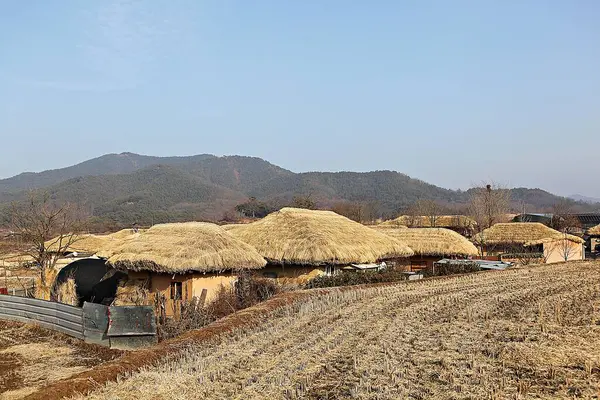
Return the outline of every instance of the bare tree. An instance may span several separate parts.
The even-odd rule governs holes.
[[[432,200],[423,200],[420,202],[421,214],[427,217],[430,227],[437,227],[438,218],[441,214],[442,209],[440,205],[436,202]]]
[[[418,205],[418,202],[416,202],[406,209],[406,217],[403,222],[405,223],[407,227],[415,227],[419,225],[421,217],[420,212]]]
[[[378,205],[374,202],[358,202],[343,201],[334,204],[330,209],[333,211],[357,222],[366,223],[372,223],[378,216]]]
[[[291,207],[307,209],[313,210],[317,208],[316,202],[310,197],[312,197],[312,193],[307,194],[309,195],[302,195],[294,196],[291,204],[290,205]]]
[[[566,236],[568,235],[566,232],[562,234],[565,236],[555,241],[549,243],[548,250],[548,258],[555,250],[564,261],[568,261],[572,256],[576,255],[577,251],[578,251],[576,247],[570,239]]]
[[[488,184],[484,187],[472,188],[469,209],[470,216],[474,219],[477,225],[476,227],[480,232],[503,220],[505,215],[508,213],[510,206],[510,191],[495,184]]]
[[[12,228],[19,237],[23,247],[22,253],[30,257],[32,265],[39,270],[39,297],[50,299],[50,289],[57,262],[77,240],[75,233],[81,230],[83,226],[83,216],[74,205],[67,203],[60,205],[52,202],[48,194],[32,192],[25,204],[13,204],[10,213]]]
[[[347,201],[339,202],[334,204],[331,208],[331,210],[354,221],[358,222],[362,222],[363,215],[362,214],[361,206],[360,204]]]
[[[570,233],[574,233],[581,228],[581,223],[572,213],[573,206],[573,202],[567,199],[563,199],[554,205],[552,209],[553,213],[552,219],[550,224],[552,228],[561,232]]]
[[[433,227],[437,226],[438,219],[442,212],[442,207],[436,202],[432,200],[425,200],[421,199],[416,201],[413,205],[408,208],[407,213],[407,219],[406,223],[408,227],[425,226]]]

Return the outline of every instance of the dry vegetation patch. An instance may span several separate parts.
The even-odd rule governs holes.
[[[274,311],[271,317],[252,329],[238,330],[214,340],[186,349],[180,357],[173,357],[92,393],[87,399],[199,398],[208,399],[326,399],[349,398],[372,399],[412,399],[597,398],[600,378],[600,264],[588,262],[535,267],[370,288],[331,292]]]
[[[118,357],[121,352],[87,344],[60,334],[30,325],[4,321],[0,321],[0,399],[18,399],[36,391],[40,387],[52,382],[70,377],[108,360]]]

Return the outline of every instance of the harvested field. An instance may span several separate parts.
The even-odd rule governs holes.
[[[97,390],[85,399],[284,399],[326,399],[349,398],[372,399],[435,399],[597,398],[600,380],[600,263],[578,262],[485,273],[383,286],[319,292],[293,304],[276,309],[265,322],[251,328],[240,328],[227,335],[194,344],[160,363]]]
[[[118,357],[121,352],[93,345],[89,345],[75,339],[31,325],[5,321],[0,321],[0,399],[16,399],[21,398],[35,391],[41,386],[60,380],[89,369],[101,363]]]

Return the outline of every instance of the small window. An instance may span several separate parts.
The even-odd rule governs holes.
[[[263,272],[263,277],[276,279],[277,277],[278,279],[278,275],[277,273],[272,271],[267,271],[269,272]]]
[[[328,276],[333,276],[335,273],[336,272],[336,268],[335,267],[331,265],[327,265],[325,268],[325,275]]]
[[[182,298],[182,282],[171,282],[170,292],[170,296],[171,300],[181,300]]]

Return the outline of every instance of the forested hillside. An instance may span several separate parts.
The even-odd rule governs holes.
[[[238,156],[218,157],[206,154],[186,157],[153,157],[127,153],[105,155],[71,167],[37,173],[26,173],[0,181],[0,211],[3,222],[7,222],[8,204],[25,200],[30,189],[44,189],[57,202],[67,201],[77,203],[97,222],[115,226],[125,226],[136,222],[140,224],[197,219],[218,220],[235,215],[235,207],[252,197],[264,212],[288,205],[301,198],[320,208],[329,208],[341,203],[368,205],[372,213],[379,217],[393,217],[420,199],[434,200],[449,210],[463,211],[469,199],[469,192],[444,189],[393,171],[355,172],[323,172],[293,173],[259,158]],[[528,212],[548,210],[562,198],[539,189],[516,188],[512,190],[512,200],[516,212],[525,206]],[[592,211],[598,209],[598,204],[592,205],[581,202],[574,203],[576,211]]]

